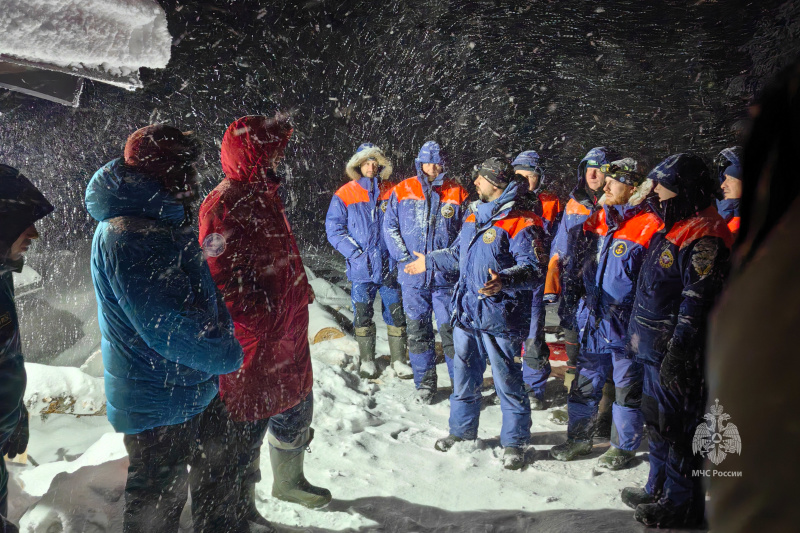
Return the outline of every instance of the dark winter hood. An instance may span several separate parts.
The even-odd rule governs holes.
[[[577,170],[577,183],[570,196],[580,203],[589,207],[593,206],[595,202],[589,198],[586,181],[586,171],[589,166],[599,166],[610,163],[621,158],[621,154],[610,148],[604,147],[595,147],[590,150],[579,163]],[[598,196],[602,196],[602,192]]]
[[[742,170],[742,147],[736,146],[721,151],[714,160],[715,172],[719,181],[720,185],[725,181],[725,175],[729,174],[741,180]],[[729,220],[734,217],[738,217],[741,199],[724,199],[721,189],[718,192],[717,209],[719,213],[725,220]]]
[[[678,195],[664,202],[659,202],[656,196],[654,200],[654,210],[663,220],[667,230],[675,223],[693,216],[712,205],[715,198],[715,193],[719,186],[716,180],[712,178],[707,166],[698,155],[686,153],[671,155],[661,162],[649,173],[648,178],[674,192]]]
[[[433,141],[427,141],[422,146],[415,161],[418,179],[423,185],[423,187],[427,187],[427,178],[422,170],[422,164],[427,163],[438,164],[442,166],[443,170],[431,184],[440,186],[443,181],[447,171],[445,160],[441,152],[439,144]]]
[[[286,117],[277,115],[275,117],[257,116],[245,116],[232,123],[225,132],[221,148],[221,162],[226,178],[236,181],[251,183],[261,183],[269,185],[270,191],[274,193],[281,181],[271,167],[271,161],[276,154],[282,154],[291,138],[293,130]]]
[[[120,158],[108,163],[96,172],[88,184],[85,199],[87,211],[98,222],[121,216],[139,217],[164,221],[177,226],[183,222],[185,215],[184,204],[165,189],[156,179],[133,170],[126,166]]]
[[[6,263],[6,257],[12,245],[29,226],[52,212],[54,208],[28,179],[16,169],[7,165],[0,164],[0,271]],[[22,263],[18,261],[8,265],[15,270],[20,268]]]

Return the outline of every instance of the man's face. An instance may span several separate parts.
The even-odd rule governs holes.
[[[607,176],[604,188],[605,199],[604,202],[607,205],[623,205],[628,203],[635,189],[633,186],[627,185]]]
[[[421,166],[423,173],[431,180],[435,179],[438,175],[442,172],[443,168],[441,165],[432,163],[423,163]]]
[[[740,199],[742,196],[742,180],[733,177],[725,174],[725,179],[722,184],[721,187],[724,194],[724,199]]]
[[[34,239],[38,239],[39,235],[35,226],[33,224],[24,230],[17,240],[13,243],[9,252],[9,258],[14,261],[21,259],[23,255],[28,249]]]
[[[502,191],[483,177],[479,175],[474,181],[479,197],[482,202],[489,202],[497,198]]]
[[[666,201],[676,197],[678,194],[670,190],[665,187],[659,182],[654,189],[654,191],[657,195],[660,202]]]
[[[537,189],[539,184],[540,179],[540,175],[534,171],[530,170],[524,170],[520,169],[515,171],[516,174],[522,176],[527,180],[528,184],[529,191],[533,191]]]
[[[362,176],[368,178],[373,178],[377,175],[378,171],[378,162],[374,159],[369,159],[363,163],[360,167],[360,171]]]
[[[605,183],[605,177],[599,168],[591,167],[587,168],[585,173],[587,185],[588,185],[590,189],[597,191],[603,187]]]

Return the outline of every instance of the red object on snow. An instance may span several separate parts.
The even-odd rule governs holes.
[[[280,183],[271,168],[273,159],[282,153],[291,134],[291,127],[279,118],[247,116],[231,124],[223,137],[221,158],[226,177],[205,199],[200,210],[200,240],[213,277],[234,320],[236,336],[244,350],[244,362],[241,370],[220,377],[220,393],[233,419],[238,421],[264,419],[296,405],[311,392],[313,379],[308,340],[308,306],[310,289],[299,251],[277,192]]]
[[[568,361],[568,358],[564,343],[562,342],[552,342],[547,344],[550,350],[550,355],[549,359],[556,361]]]

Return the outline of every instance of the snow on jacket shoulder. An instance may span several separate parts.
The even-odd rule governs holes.
[[[517,184],[512,182],[497,201],[486,203],[475,203],[475,208],[466,218],[458,239],[452,248],[431,253],[425,258],[428,268],[445,271],[459,270],[459,278],[454,297],[453,325],[500,335],[524,338],[529,334],[533,287],[544,280],[547,259],[542,219],[533,212],[514,209]],[[502,292],[487,298],[478,292],[490,278],[489,268],[498,273],[503,282]]]
[[[468,194],[464,188],[453,180],[446,179],[441,175],[431,183],[424,176],[418,167],[419,175],[405,180],[396,185],[389,199],[383,223],[383,236],[390,255],[398,263],[398,281],[405,286],[418,288],[423,287],[452,287],[458,277],[455,273],[441,271],[427,272],[422,275],[409,275],[404,272],[402,263],[414,259],[413,251],[425,254],[436,250],[449,248],[455,241],[461,228]]]
[[[704,348],[706,326],[709,313],[722,288],[728,269],[733,238],[724,221],[712,206],[697,215],[677,223],[667,232],[658,232],[652,240],[643,264],[637,285],[637,291],[628,330],[628,349],[641,360],[659,365],[670,348],[682,350],[684,354],[701,354]]]
[[[233,324],[217,293],[193,231],[181,225],[184,218],[184,207],[153,180],[129,170],[119,159],[101,167],[87,186],[86,205],[89,212],[99,223],[93,239],[91,266],[98,306],[105,374],[108,419],[117,431],[134,434],[159,426],[180,424],[202,412],[217,393],[217,376],[238,369],[242,361],[242,349],[233,334]]]
[[[328,240],[346,259],[348,279],[355,282],[371,281],[379,284],[394,265],[394,261],[390,259],[381,231],[384,215],[394,184],[377,178],[361,178],[348,183],[337,190],[332,199],[327,213],[325,225]]]
[[[235,325],[236,336],[244,348],[244,363],[237,372],[220,377],[220,393],[232,418],[239,421],[263,419],[295,406],[312,391],[313,377],[308,340],[308,304],[310,288],[300,254],[278,193],[278,184],[267,165],[270,158],[260,140],[273,138],[258,129],[266,125],[250,116],[231,124],[222,140],[222,159],[226,177],[205,199],[200,210],[200,239],[213,277],[224,298]],[[246,130],[248,135],[235,135]]]

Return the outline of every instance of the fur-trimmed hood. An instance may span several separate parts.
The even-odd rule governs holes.
[[[381,168],[380,173],[380,178],[384,180],[388,179],[391,175],[393,171],[393,167],[391,162],[379,147],[373,145],[365,147],[359,150],[351,157],[346,166],[346,174],[352,180],[359,180],[362,176],[360,170],[361,165],[369,159],[374,158],[378,163]]]

